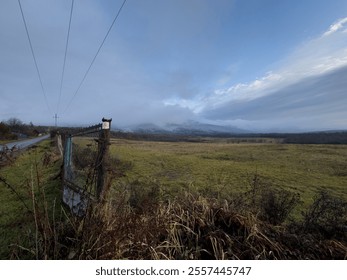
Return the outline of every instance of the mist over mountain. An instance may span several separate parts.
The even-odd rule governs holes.
[[[195,121],[188,121],[180,124],[174,123],[168,123],[164,125],[159,125],[152,123],[145,123],[124,127],[118,127],[114,129],[129,132],[139,133],[158,134],[169,134],[192,135],[203,135],[226,134],[238,134],[251,133],[251,131],[246,130],[233,126],[226,126],[218,125],[203,123]]]

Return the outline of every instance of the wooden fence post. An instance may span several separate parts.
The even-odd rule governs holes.
[[[110,143],[110,133],[111,123],[112,119],[107,119],[103,118],[102,121],[102,129],[100,132],[100,134],[98,142],[98,152],[97,169],[97,173],[96,196],[98,200],[99,201],[103,201],[105,197],[106,192],[107,192],[106,188],[108,183],[107,178],[107,172],[106,168],[108,155],[108,147]]]

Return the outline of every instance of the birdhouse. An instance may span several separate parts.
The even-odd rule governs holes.
[[[102,121],[102,129],[105,130],[109,130],[110,128],[112,119],[107,119],[103,118]]]

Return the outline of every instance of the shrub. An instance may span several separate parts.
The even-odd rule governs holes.
[[[245,193],[245,200],[247,201],[244,206],[246,210],[258,215],[259,218],[274,225],[278,225],[283,223],[287,219],[294,209],[300,202],[300,195],[283,189],[276,189],[268,183],[257,174],[255,174],[252,180],[251,185],[251,190]]]
[[[286,220],[300,200],[299,194],[296,194],[289,191],[283,190],[268,189],[261,192],[260,210],[261,208],[260,218],[274,225],[282,224]]]
[[[321,191],[321,192],[317,194],[312,204],[307,211],[303,213],[304,218],[303,223],[303,227],[305,231],[313,233],[320,234],[327,238],[331,238],[336,237],[340,238],[342,237],[346,238],[347,216],[347,202],[341,199],[334,197],[325,191]]]

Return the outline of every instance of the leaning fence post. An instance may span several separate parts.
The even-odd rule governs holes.
[[[56,145],[58,149],[59,153],[62,159],[64,154],[64,151],[62,142],[62,138],[60,133],[58,131],[55,137],[56,139]]]
[[[107,177],[106,164],[108,155],[108,148],[110,141],[110,133],[111,123],[112,119],[107,119],[103,118],[102,121],[102,130],[101,128],[98,144],[98,152],[97,171],[97,175],[96,194],[98,201],[102,201],[105,197],[104,197],[107,190],[106,191],[107,183]]]

